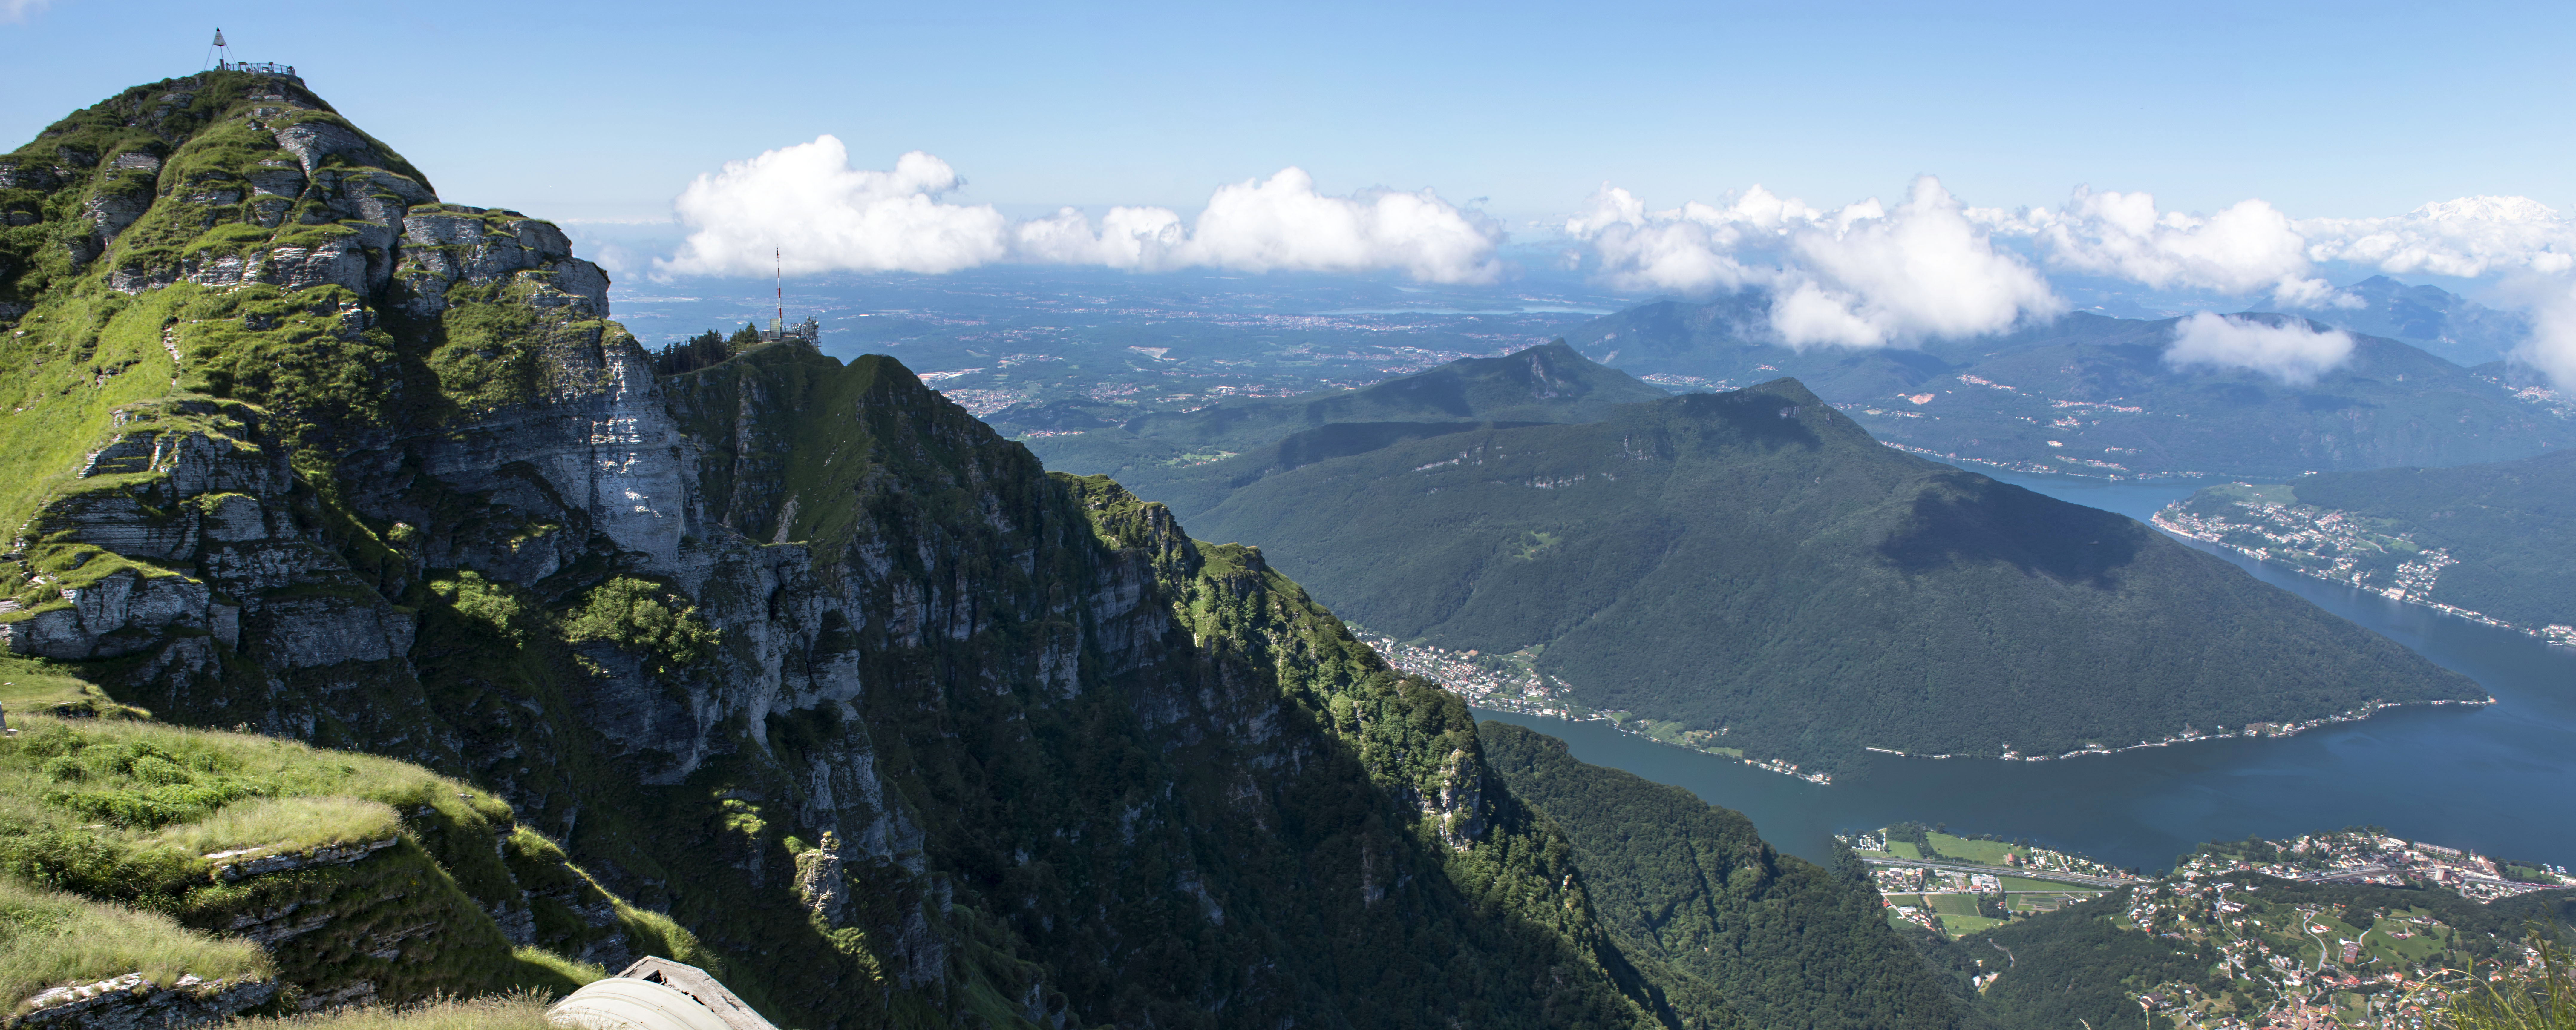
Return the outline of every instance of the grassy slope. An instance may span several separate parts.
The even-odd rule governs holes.
[[[1508,785],[1565,832],[1606,925],[1649,956],[1715,986],[1751,1025],[1789,1030],[1842,1030],[1846,1028],[1953,1028],[1962,1025],[1961,1009],[1884,922],[1872,887],[1770,849],[1741,814],[1709,805],[1687,791],[1573,760],[1561,741],[1510,724],[1488,721],[1479,726],[1496,770]]]
[[[36,715],[0,744],[0,873],[24,905],[10,905],[19,932],[0,947],[0,966],[38,970],[11,982],[9,1001],[55,983],[84,982],[136,971],[217,975],[270,969],[296,991],[327,991],[363,978],[388,1002],[520,986],[568,989],[588,973],[538,950],[514,951],[485,910],[517,899],[518,885],[492,841],[512,817],[508,805],[410,764],[247,734],[184,729],[142,721],[65,720]],[[205,856],[250,848],[245,858],[392,839],[396,846],[358,862],[227,880]],[[282,909],[299,922],[325,921],[247,962],[197,934],[270,918]],[[118,927],[119,941],[71,956],[48,943],[45,928],[81,923]],[[81,915],[50,914],[65,897],[82,899]],[[398,948],[391,960],[365,953]]]
[[[133,909],[0,877],[0,1011],[13,1013],[16,1003],[45,989],[63,984],[83,984],[139,971],[151,983],[167,986],[190,974],[209,980],[237,977],[262,980],[274,974],[274,965],[259,946],[237,938],[221,938],[181,926],[167,914]]]
[[[2483,696],[2468,681],[2126,518],[2064,503],[1888,450],[1791,381],[1630,406],[1603,423],[1482,430],[1393,446],[1262,479],[1199,520],[1209,535],[1257,543],[1320,596],[1372,627],[1453,647],[1502,652],[1544,643],[1543,666],[1577,686],[1582,703],[1729,733],[1749,755],[1835,765],[1864,744],[1921,753],[2059,752],[2094,742],[2116,747],[2197,727],[2325,716],[2371,701]]]

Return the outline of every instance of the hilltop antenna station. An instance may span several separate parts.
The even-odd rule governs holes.
[[[798,341],[811,348],[819,350],[820,330],[817,320],[810,316],[801,323],[791,326],[784,322],[783,291],[783,248],[773,248],[774,268],[775,314],[767,332],[761,335],[764,342]]]

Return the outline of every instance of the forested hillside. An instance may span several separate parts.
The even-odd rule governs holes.
[[[2129,519],[2065,503],[1890,450],[1791,380],[1750,389],[1628,405],[1596,424],[1479,428],[1385,446],[1258,478],[1194,521],[1200,533],[1254,544],[1338,611],[1378,631],[1461,650],[1528,651],[1587,706],[1673,722],[1750,756],[1838,769],[1865,745],[1917,753],[2052,754],[2246,725],[2314,719],[2382,703],[2484,698],[2474,683]]]
[[[2576,451],[2559,451],[2519,461],[2443,468],[2405,468],[2306,476],[2286,483],[2232,484],[2208,488],[2171,507],[2157,519],[2170,528],[2315,575],[2419,603],[2462,610],[2576,642],[2576,584]]]
[[[1687,790],[1573,760],[1560,740],[1501,721],[1480,723],[1491,765],[1505,785],[1565,832],[1604,927],[1637,950],[1714,986],[1751,1025],[1784,1030],[1946,1030],[1972,1025],[1966,1006],[1947,992],[1884,919],[1878,894],[1865,876],[1825,869],[1769,847],[1742,814],[1707,804]]]
[[[1496,358],[1469,358],[1355,390],[1330,390],[1288,398],[1230,398],[1193,411],[1139,415],[1112,424],[1064,406],[1013,408],[990,419],[1005,432],[1041,431],[1025,441],[1051,470],[1112,476],[1145,498],[1170,504],[1182,519],[1193,517],[1251,478],[1402,438],[1441,434],[1480,422],[1532,423],[1597,421],[1619,404],[1662,397],[1665,391],[1585,359],[1559,340]]]

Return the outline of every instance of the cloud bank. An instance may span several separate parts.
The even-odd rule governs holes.
[[[2362,302],[2329,286],[2322,267],[2358,265],[2389,274],[2525,278],[2539,294],[2534,335],[2517,356],[2576,390],[2576,220],[2524,196],[2478,196],[2438,202],[2392,218],[2296,219],[2256,198],[2208,214],[2162,210],[2151,193],[2077,190],[2058,208],[1971,209],[1926,175],[1893,208],[1874,200],[1827,209],[1754,187],[1721,201],[1654,210],[1630,192],[1607,184],[1561,226],[1613,289],[1690,294],[1761,289],[1770,294],[1769,327],[1787,345],[1868,348],[1991,334],[2066,311],[2043,270],[2266,300],[2281,310],[2325,311]],[[1492,283],[1503,276],[1501,224],[1427,190],[1324,194],[1300,167],[1217,187],[1194,221],[1162,207],[1115,207],[1096,220],[1073,207],[1044,218],[1013,222],[992,207],[945,200],[964,184],[956,169],[926,152],[905,153],[887,170],[854,168],[843,142],[828,134],[701,174],[672,203],[688,238],[671,257],[652,261],[654,274],[761,275],[781,253],[785,270],[948,272],[1003,262],[1084,265],[1148,272],[1197,267],[1352,274],[1394,271],[1428,283]],[[2241,368],[2303,384],[2350,358],[2348,335],[2200,314],[2182,323],[2166,359],[2177,367]],[[43,9],[43,0],[0,0],[0,21]]]
[[[2302,386],[2313,383],[2320,375],[2348,361],[2355,346],[2351,335],[2341,330],[2318,331],[2299,318],[2278,322],[2200,312],[2176,323],[2173,342],[2163,355],[2164,362],[2180,370],[2201,367],[2251,370],[2287,384]]]
[[[2310,255],[2319,261],[2342,261],[2370,265],[2390,274],[2427,274],[2472,278],[2500,272],[2564,273],[2576,268],[2576,222],[2527,197],[2476,196],[2428,204],[2400,217],[2371,219],[2309,219],[2295,224],[2310,242]]]
[[[2035,269],[1992,246],[1989,235],[1933,177],[1917,178],[1906,200],[1891,210],[1872,200],[1827,212],[1755,187],[1722,207],[1697,203],[1654,213],[1626,190],[1605,186],[1564,230],[1594,248],[1603,277],[1619,288],[1694,293],[1759,286],[1772,291],[1771,326],[1789,346],[1882,347],[1930,337],[1975,336],[2007,329],[2027,316],[2051,316],[2065,309]]]
[[[1095,228],[1085,214],[1069,207],[1048,218],[1012,223],[989,205],[959,205],[939,199],[963,185],[954,168],[917,150],[900,157],[891,172],[853,169],[842,141],[828,135],[702,174],[674,202],[674,214],[691,233],[673,258],[655,263],[660,274],[757,274],[770,270],[774,252],[783,252],[786,270],[801,273],[842,270],[941,273],[1006,261],[1095,265],[1148,272],[1188,267],[1356,273],[1395,270],[1430,283],[1492,282],[1502,269],[1494,254],[1506,237],[1498,222],[1425,191],[1364,190],[1346,197],[1321,194],[1303,169],[1287,168],[1269,178],[1221,186],[1191,227],[1171,210],[1151,207],[1113,207]]]
[[[1974,212],[1975,218],[1999,234],[2028,237],[2051,267],[2130,280],[2154,289],[2197,288],[2238,295],[2268,292],[2285,307],[2306,308],[2334,303],[2337,294],[2327,282],[2312,276],[2308,241],[2288,217],[2260,199],[2244,200],[2211,216],[2159,211],[2152,194],[2103,192],[2079,188],[2065,206],[2055,210],[2029,209],[2008,213],[1991,209]]]

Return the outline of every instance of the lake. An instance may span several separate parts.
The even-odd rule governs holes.
[[[1860,770],[1824,787],[1620,733],[1608,726],[1483,711],[1480,716],[1524,725],[1567,740],[1575,757],[1690,789],[1709,802],[1745,812],[1776,847],[1814,860],[1828,858],[1830,834],[1910,819],[1966,832],[2022,837],[2124,866],[2160,872],[2201,841],[2284,836],[2372,824],[2402,836],[2528,861],[2576,863],[2576,651],[2295,574],[2185,541],[2479,681],[2500,703],[2476,710],[2404,709],[2287,738],[2216,741],[2041,763],[1911,759],[1872,754]],[[2142,520],[2200,484],[2116,481],[1988,473],[2001,481]]]

